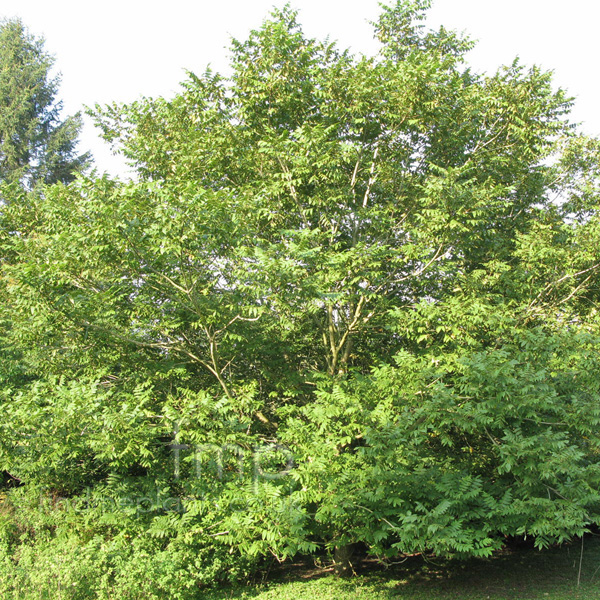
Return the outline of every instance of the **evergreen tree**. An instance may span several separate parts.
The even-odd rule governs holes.
[[[90,161],[89,153],[78,154],[76,150],[78,136],[82,123],[79,115],[71,116],[61,121],[62,102],[55,100],[61,78],[50,73],[55,59],[44,50],[44,40],[31,35],[19,19],[0,21],[0,182],[18,182],[30,189],[39,183],[71,182],[76,172],[84,170]]]

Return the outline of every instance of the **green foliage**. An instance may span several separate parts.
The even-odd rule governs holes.
[[[11,530],[4,523],[0,554],[3,565],[0,576],[0,588],[5,598],[20,597],[85,599],[148,598],[155,600],[173,598],[180,600],[191,600],[198,597],[198,590],[211,585],[217,580],[236,580],[245,577],[254,566],[253,561],[230,553],[227,546],[215,544],[210,538],[183,534],[166,540],[157,534],[156,529],[140,526],[122,514],[113,514],[113,518],[121,518],[110,526],[107,522],[108,513],[98,510],[91,516],[62,499],[52,508],[45,506],[27,506],[20,497],[21,505],[3,504],[3,515]]]
[[[180,572],[193,569],[192,588],[228,574],[237,578],[268,555],[282,561],[298,553],[333,552],[359,542],[382,560],[420,551],[459,557],[491,555],[510,536],[533,537],[539,547],[567,540],[600,521],[598,272],[600,265],[598,142],[578,135],[567,120],[570,99],[552,88],[549,74],[514,63],[485,78],[469,70],[462,59],[471,42],[445,30],[426,31],[420,24],[427,2],[386,7],[375,29],[383,47],[376,57],[355,57],[329,44],[306,38],[289,7],[277,12],[245,41],[232,44],[232,77],[190,75],[178,96],[98,109],[97,121],[139,171],[138,181],[124,183],[94,176],[45,188],[5,208],[2,236],[0,321],[6,324],[0,351],[9,359],[0,374],[0,467],[14,486],[8,495],[52,506],[46,527],[51,544],[60,544],[57,499],[78,507],[69,523],[82,534],[75,543],[101,556],[103,544],[132,565],[125,585],[137,586],[144,567],[152,570],[163,589],[184,590]],[[134,531],[141,541],[131,549],[118,545]]]
[[[43,48],[43,41],[29,34],[20,20],[5,20],[0,23],[0,124],[0,183],[20,183],[31,189],[36,183],[67,182],[73,180],[74,175],[89,166],[89,154],[76,155],[76,147],[81,121],[78,115],[60,121],[61,103],[56,101],[59,82],[59,77],[52,78],[50,73],[54,60]]]

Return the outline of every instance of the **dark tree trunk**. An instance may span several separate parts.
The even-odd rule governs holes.
[[[354,552],[354,544],[345,544],[343,545],[335,546],[334,553],[334,568],[337,575],[341,577],[350,577],[354,572],[353,566],[351,562],[351,559]]]

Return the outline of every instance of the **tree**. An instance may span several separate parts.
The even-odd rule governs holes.
[[[73,180],[75,173],[83,171],[89,164],[89,153],[78,155],[76,151],[77,139],[81,126],[81,118],[77,115],[60,120],[61,103],[56,100],[60,79],[51,75],[54,60],[44,49],[44,41],[29,34],[22,22],[17,19],[0,22],[0,182],[18,182],[30,188],[39,183],[67,182]]]
[[[29,204],[27,193],[42,184],[72,181],[77,173],[84,172],[91,162],[89,153],[77,154],[76,145],[82,122],[79,115],[60,120],[62,105],[56,98],[60,81],[59,77],[51,74],[55,60],[44,50],[44,41],[31,35],[19,19],[0,21],[0,208],[0,234],[2,238],[26,233],[30,219],[25,206]],[[19,354],[10,354],[12,361],[7,358],[5,344],[0,341],[0,353],[2,365],[0,369],[0,380],[9,377],[16,381],[20,372],[16,359]],[[7,203],[17,203],[23,209],[15,221],[6,210]],[[10,263],[11,253],[5,245],[0,253],[0,263]],[[0,340],[4,338],[4,331],[10,328],[9,317],[3,320],[0,332]]]
[[[35,201],[30,233],[4,241],[19,258],[3,270],[13,345],[22,352],[22,364],[42,380],[17,392],[5,390],[4,420],[22,435],[10,437],[2,467],[30,484],[80,495],[86,476],[114,495],[158,485],[188,502],[181,519],[159,513],[151,526],[175,544],[199,543],[280,558],[326,546],[337,554],[341,571],[348,571],[351,545],[360,541],[381,558],[417,551],[456,555],[489,555],[509,535],[532,535],[541,546],[580,534],[600,518],[598,313],[599,228],[598,142],[577,136],[567,120],[570,100],[551,85],[550,74],[515,63],[486,78],[472,72],[462,60],[471,43],[451,32],[420,27],[427,2],[400,3],[384,9],[375,29],[383,48],[377,57],[356,57],[303,35],[292,10],[278,11],[245,41],[233,43],[232,77],[190,75],[179,96],[100,109],[98,120],[138,169],[140,181],[123,183],[91,177],[67,186],[55,185]],[[165,460],[168,442],[188,453],[176,477]],[[31,445],[27,439],[40,430],[47,444]],[[295,468],[289,468],[285,447],[294,455]],[[201,448],[221,448],[216,459]]]

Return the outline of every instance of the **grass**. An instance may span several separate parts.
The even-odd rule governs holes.
[[[483,560],[426,562],[421,559],[414,558],[401,565],[388,570],[372,567],[347,580],[337,579],[326,570],[298,566],[275,574],[269,583],[239,588],[219,589],[201,597],[205,600],[449,600],[600,600],[600,537],[590,536],[585,539],[580,581],[577,586],[580,562],[581,545],[579,541],[557,548],[541,551],[531,549],[506,551],[492,558]]]

